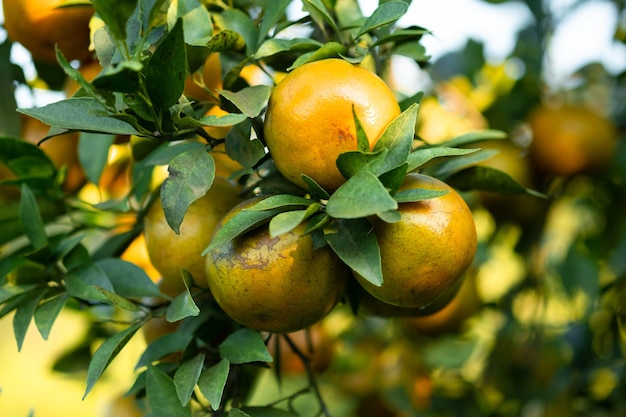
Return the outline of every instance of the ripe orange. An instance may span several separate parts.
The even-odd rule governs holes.
[[[596,171],[606,167],[610,162],[616,150],[618,138],[615,126],[607,119],[582,106],[564,105],[557,108],[542,106],[535,108],[530,114],[528,120],[533,136],[530,149],[532,158],[538,169],[547,174],[569,176],[584,172]]]
[[[77,190],[84,184],[86,179],[85,174],[80,164],[77,151],[79,135],[76,131],[51,138],[42,143],[40,147],[50,158],[57,168],[67,166],[67,173],[64,188],[68,191],[72,192]],[[23,115],[22,118],[22,137],[25,141],[35,144],[48,135],[49,126],[35,118]]]
[[[212,234],[220,219],[233,207],[241,201],[236,188],[225,179],[216,177],[212,186],[205,196],[195,201],[189,208],[180,227],[180,235],[176,234],[168,225],[160,201],[155,202],[144,219],[144,233],[149,256],[152,263],[162,276],[164,282],[179,293],[185,289],[182,279],[181,269],[186,269],[192,276],[196,285],[203,288],[207,287],[205,271],[205,263],[201,253],[209,245]]]
[[[311,236],[303,234],[305,226],[301,225],[292,231],[273,238],[269,234],[268,225],[263,225],[208,253],[206,263],[206,273],[210,289],[217,302],[226,313],[237,322],[253,329],[278,333],[293,332],[310,326],[324,318],[337,303],[344,292],[349,272],[341,261],[329,247],[314,249]],[[217,231],[229,218],[258,200],[252,199],[244,202],[233,209],[218,226]]]
[[[215,90],[222,88],[222,70],[219,53],[211,53],[203,65],[202,69],[188,76],[185,81],[184,93],[190,100],[201,101],[215,102],[218,94]]]
[[[55,43],[60,49],[68,60],[86,60],[93,54],[89,51],[90,37],[89,21],[94,13],[93,7],[88,3],[70,7],[59,7],[65,4],[67,0],[3,0],[4,22],[9,38],[21,44],[31,52],[34,61],[56,63]]]
[[[375,217],[371,220],[380,248],[383,277],[384,281],[381,286],[375,286],[357,274],[357,281],[372,295],[385,303],[401,307],[416,308],[427,308],[432,305],[443,305],[453,297],[460,282],[462,275],[472,262],[477,248],[477,235],[472,213],[463,199],[456,191],[440,180],[420,174],[408,174],[400,190],[419,188],[434,190],[445,190],[449,192],[441,197],[410,203],[399,203],[399,211],[402,217],[400,221],[395,223],[387,223]]]
[[[336,160],[339,154],[347,151],[358,150],[353,113],[353,107],[369,139],[370,149],[374,146],[389,123],[400,114],[400,108],[392,91],[377,75],[361,67],[340,59],[327,59],[302,65],[285,76],[274,89],[269,99],[264,128],[265,141],[278,170],[289,180],[305,188],[301,173],[311,177],[330,192],[336,190],[345,180],[336,166]]]

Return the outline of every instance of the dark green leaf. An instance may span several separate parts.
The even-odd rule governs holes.
[[[381,44],[393,42],[397,43],[406,42],[412,42],[419,41],[423,35],[431,33],[429,30],[421,28],[417,29],[402,29],[396,30],[390,34],[379,38],[371,45],[374,46],[381,45]]]
[[[215,171],[214,159],[202,148],[193,148],[178,155],[172,160],[168,168],[169,175],[161,185],[161,203],[169,226],[178,234],[180,233],[180,226],[187,210],[192,203],[206,194],[213,182]]]
[[[243,414],[235,415],[238,417],[242,416],[257,417],[299,417],[299,415],[292,412],[287,411],[271,407],[244,407],[240,410]]]
[[[184,24],[184,42],[189,45],[203,46],[207,44],[213,35],[213,24],[210,13],[204,5],[198,0],[179,0],[176,4],[176,10],[175,19],[181,18]]]
[[[197,316],[200,312],[187,288],[182,293],[175,297],[171,304],[167,307],[166,317],[167,321],[172,322],[178,321],[190,316]]]
[[[246,42],[243,36],[237,32],[232,30],[223,30],[213,36],[207,44],[208,51],[213,52],[241,51],[246,45]]]
[[[142,162],[146,165],[168,165],[178,155],[189,150],[196,149],[206,149],[206,147],[203,143],[192,141],[194,142],[173,142],[163,145],[152,151],[150,153]]]
[[[313,179],[304,174],[301,174],[301,178],[306,184],[313,199],[318,200],[327,200],[331,195],[325,190]]]
[[[20,351],[25,337],[30,324],[38,304],[46,292],[46,287],[42,287],[28,293],[21,297],[19,306],[18,304],[15,314],[13,318],[13,329],[15,338],[17,343],[18,351]]]
[[[238,9],[229,9],[219,13],[213,14],[212,16],[218,26],[224,30],[228,30],[242,38],[245,42],[245,54],[246,56],[254,54],[258,39],[257,25],[252,21],[249,15]],[[239,39],[236,44],[231,46],[231,50],[235,50],[238,51],[242,49],[241,42]],[[216,36],[220,36],[219,32]]]
[[[478,190],[495,192],[507,195],[522,194],[527,192],[526,188],[520,184],[506,173],[494,168],[483,166],[474,166],[456,173],[447,178],[446,182],[450,185],[460,190],[466,191],[471,190]]]
[[[309,13],[317,25],[325,32],[325,24],[328,24],[332,28],[335,33],[339,33],[339,29],[330,12],[326,7],[323,0],[303,0],[303,10]]]
[[[93,0],[92,3],[97,13],[106,24],[107,28],[114,37],[121,40],[126,39],[126,23],[135,10],[137,4],[137,0]]]
[[[357,143],[357,147],[358,151],[365,152],[369,152],[371,151],[370,147],[369,140],[355,111],[354,104],[352,110],[354,121],[356,129]]]
[[[456,147],[470,144],[487,140],[491,140],[506,139],[507,135],[505,132],[497,130],[479,130],[481,131],[470,132],[454,138],[439,145],[443,146],[452,147]]]
[[[166,374],[162,371],[150,365],[147,370],[146,379],[146,390],[147,400],[154,417],[191,417],[191,412],[190,405],[182,406],[178,398],[174,381]]]
[[[111,305],[116,306],[125,310],[132,311],[137,311],[140,309],[137,305],[121,296],[116,294],[113,292],[97,286],[94,286],[95,289],[105,296],[108,301]]]
[[[321,210],[321,205],[317,203],[315,204],[311,204],[306,210],[296,210],[280,213],[273,217],[269,224],[269,233],[272,238],[291,231],[301,224],[305,220]]]
[[[360,170],[365,169],[377,175],[380,171],[389,152],[386,148],[381,151],[375,152],[349,151],[340,153],[336,161],[336,165],[343,176],[348,179],[355,175]]]
[[[98,287],[103,288],[111,292],[115,292],[112,285],[104,271],[95,265],[86,265],[72,270],[64,279],[66,290],[69,295],[73,297],[89,301],[109,302],[108,298],[102,293],[95,288]]]
[[[401,1],[390,1],[379,6],[365,22],[356,36],[359,37],[366,33],[376,29],[380,27],[394,22],[401,18],[405,14],[408,9],[408,3]]]
[[[324,45],[314,39],[306,38],[290,38],[286,39],[282,38],[270,38],[261,44],[255,55],[255,59],[261,59],[286,52],[294,52],[299,53],[315,51]]]
[[[244,211],[261,211],[279,209],[283,209],[304,208],[314,203],[312,200],[302,197],[286,194],[276,195],[270,196],[259,201],[251,206],[244,209]]]
[[[331,231],[327,231],[325,235],[326,239],[333,250],[345,264],[368,281],[375,285],[380,286],[383,282],[380,252],[376,236],[369,221],[365,219],[357,219],[353,220],[343,220],[334,222],[335,229]]]
[[[84,399],[111,362],[119,353],[130,340],[136,332],[141,327],[141,323],[137,323],[127,328],[108,339],[96,350],[90,363],[87,374],[86,390],[83,396]]]
[[[168,333],[152,341],[143,352],[135,367],[135,370],[147,366],[151,363],[174,353],[184,351],[192,340],[194,334],[186,332],[177,331],[172,333]]]
[[[77,150],[80,163],[89,181],[95,184],[99,183],[100,177],[104,168],[107,164],[110,146],[115,142],[115,135],[106,135],[83,132],[80,136]]]
[[[352,177],[332,194],[328,201],[326,208],[326,212],[330,217],[349,219],[370,216],[382,211],[394,210],[397,209],[397,203],[392,197],[389,192],[375,175],[371,172],[367,170],[360,170]]]
[[[153,296],[157,297],[161,295],[159,288],[141,268],[134,264],[123,260],[119,258],[105,258],[94,262],[108,277],[113,287],[116,294],[126,297],[140,297]]]
[[[486,149],[479,152],[471,153],[467,155],[461,156],[446,160],[440,164],[434,165],[424,169],[423,172],[429,175],[445,180],[452,175],[465,169],[473,167],[479,163],[489,159],[498,153],[498,151],[494,149]]]
[[[270,87],[265,85],[256,85],[251,87],[247,87],[237,92],[233,92],[225,90],[219,90],[220,94],[231,102],[245,115],[250,118],[254,118],[258,116],[265,107],[269,98],[271,91]]]
[[[389,124],[377,142],[373,150],[375,152],[387,149],[389,152],[382,165],[378,174],[382,174],[406,163],[408,157],[412,146],[414,137],[416,120],[419,106],[417,104],[413,104]]]
[[[250,120],[246,120],[232,127],[228,133],[225,139],[226,152],[230,158],[238,162],[245,167],[253,167],[265,154],[265,150],[263,144],[257,139],[250,140],[251,128]]]
[[[208,400],[212,409],[217,410],[220,406],[224,390],[227,380],[230,368],[230,362],[226,359],[222,359],[221,361],[204,371],[201,375],[198,381],[198,386],[201,392]]]
[[[182,20],[179,19],[163,41],[157,48],[145,67],[146,87],[150,98],[154,107],[160,112],[165,114],[169,108],[177,102],[183,92],[186,75],[186,55],[184,41],[183,25]]]
[[[40,249],[48,245],[48,241],[44,226],[44,223],[42,218],[34,195],[30,188],[24,182],[21,187],[20,212],[20,221],[24,232],[30,241],[35,250]]]
[[[45,301],[45,302],[38,306],[34,314],[35,323],[39,332],[44,340],[47,340],[52,327],[59,314],[69,299],[69,294],[62,293],[58,295]]]
[[[123,61],[113,66],[108,66],[95,78],[91,82],[94,88],[110,91],[129,93],[134,93],[138,91],[140,83],[139,82],[140,74],[144,67],[142,63],[137,61]]]
[[[289,71],[294,69],[306,63],[324,59],[340,57],[346,53],[346,48],[343,44],[336,42],[331,41],[326,43],[318,49],[312,52],[303,54],[298,57],[295,61],[287,70]]]
[[[219,350],[221,357],[234,364],[238,364],[254,362],[272,362],[273,358],[269,353],[261,335],[257,331],[246,328],[242,328],[229,335],[219,346]]]
[[[137,134],[137,130],[131,125],[121,120],[107,116],[112,115],[102,105],[99,101],[91,97],[77,97],[55,102],[39,108],[23,109],[17,111],[33,117],[51,126],[64,129],[104,133],[128,135]]]
[[[270,31],[280,20],[285,15],[287,8],[291,2],[291,0],[266,0],[262,2],[263,10],[263,17],[259,29],[258,37],[259,43],[263,41]],[[258,44],[254,46],[259,46]]]
[[[182,405],[185,406],[189,403],[195,387],[198,382],[200,376],[203,368],[205,357],[205,353],[201,353],[183,363],[182,363],[175,373],[173,379],[175,384],[178,397]]]
[[[436,198],[440,197],[450,192],[446,190],[435,190],[415,188],[416,189],[409,189],[400,191],[394,195],[394,197],[398,203],[407,203],[419,201],[427,199]]]
[[[410,172],[421,167],[434,159],[442,157],[448,157],[465,155],[479,151],[479,149],[474,149],[454,148],[444,146],[440,147],[431,147],[419,148],[412,152],[410,154],[408,158],[408,165],[407,172]]]
[[[238,409],[234,408],[233,408],[229,411],[228,416],[229,417],[251,417],[250,415]]]

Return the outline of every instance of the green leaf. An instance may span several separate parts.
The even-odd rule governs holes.
[[[295,413],[271,407],[262,407],[258,406],[256,407],[244,407],[239,411],[244,414],[234,415],[238,417],[242,416],[257,417],[299,417],[299,415]]]
[[[482,162],[491,158],[499,152],[494,149],[487,149],[478,152],[446,160],[436,165],[430,166],[422,171],[422,172],[445,181],[449,177],[454,174],[468,168],[473,167]]]
[[[189,403],[195,387],[201,375],[205,358],[205,353],[201,353],[182,363],[175,373],[173,379],[176,389],[178,397],[182,405],[185,406]]]
[[[189,150],[196,149],[206,149],[205,145],[199,142],[172,142],[159,147],[152,151],[150,153],[142,162],[146,165],[167,165],[178,155]]]
[[[347,151],[342,153],[337,157],[336,164],[339,170],[344,177],[348,179],[355,175],[359,170],[367,170],[377,175],[378,175],[389,152],[386,148],[381,151],[373,152]]]
[[[434,190],[426,189],[417,188],[413,189],[409,189],[400,191],[394,195],[394,197],[398,203],[407,203],[419,201],[429,199],[441,197],[449,192],[448,190]]]
[[[13,318],[13,329],[15,338],[17,343],[18,351],[21,351],[24,339],[36,309],[40,301],[48,288],[42,287],[21,296],[19,305],[17,306],[15,314]]]
[[[79,139],[77,152],[80,163],[89,181],[95,184],[99,183],[100,177],[104,168],[107,164],[110,146],[115,142],[115,135],[107,135],[82,132]]]
[[[198,120],[201,125],[204,126],[221,127],[234,125],[242,122],[248,118],[245,114],[231,113],[222,116],[210,115],[205,116]]]
[[[342,220],[334,222],[335,229],[326,231],[325,237],[330,246],[340,259],[354,271],[373,284],[379,287],[383,282],[380,252],[376,236],[371,225],[367,219],[356,219],[354,220]]]
[[[103,288],[108,291],[114,292],[113,287],[106,274],[97,265],[84,265],[73,270],[64,277],[65,287],[67,292],[70,296],[88,301],[92,301],[109,302],[108,298],[101,292],[96,289],[96,287]]]
[[[277,210],[253,211],[242,210],[235,215],[218,230],[207,248],[203,251],[202,256],[206,256],[207,253],[221,247],[238,236],[269,221],[273,216],[281,212],[282,210]]]
[[[239,51],[245,48],[246,44],[245,40],[242,35],[235,31],[231,30],[222,30],[213,36],[207,44],[208,53],[215,52]]]
[[[225,90],[218,90],[221,95],[231,102],[244,114],[248,117],[253,118],[257,117],[265,107],[269,98],[271,91],[270,87],[265,85],[256,85],[251,87],[247,87],[237,92],[233,92]]]
[[[97,286],[94,286],[95,289],[105,296],[110,304],[129,311],[139,311],[139,307],[132,302],[118,295],[113,292]]]
[[[112,36],[120,40],[126,40],[126,23],[135,10],[137,4],[137,0],[92,0],[92,3],[97,13],[104,21],[108,30]]]
[[[253,22],[248,14],[240,10],[231,8],[220,13],[213,14],[212,16],[218,26],[224,30],[228,30],[242,38],[245,42],[245,56],[253,55],[258,41],[258,36],[257,25]],[[235,45],[238,49],[230,49],[238,51],[242,49],[241,40]],[[221,32],[215,36],[219,36]]]
[[[261,44],[255,55],[255,59],[259,60],[265,58],[280,54],[281,53],[290,52],[299,53],[308,52],[317,50],[323,46],[323,44],[313,39],[307,38],[290,38],[286,39],[282,38],[270,38]]]
[[[429,34],[433,32],[423,28],[408,28],[406,29],[401,29],[395,30],[391,34],[383,36],[377,39],[371,46],[376,46],[392,42],[397,43],[412,42],[416,42],[420,40],[424,34]]]
[[[328,201],[326,207],[326,212],[330,217],[349,219],[359,218],[373,215],[379,212],[397,209],[397,203],[377,177],[371,172],[367,170],[360,170],[345,183],[338,188],[331,196]]]
[[[108,66],[95,78],[91,82],[94,88],[109,91],[129,93],[134,93],[138,91],[140,84],[139,79],[144,66],[141,62],[135,61],[122,61],[113,66]]]
[[[272,238],[291,231],[294,229],[307,219],[321,210],[321,204],[311,204],[306,210],[296,210],[280,213],[273,217],[269,224],[269,233]]]
[[[199,0],[180,0],[171,3],[168,13],[168,20],[172,28],[180,17],[184,24],[184,40],[187,45],[203,46],[207,44],[213,35],[213,25],[209,11]]]
[[[150,278],[143,269],[132,263],[123,260],[119,258],[105,258],[94,262],[108,277],[113,287],[116,294],[126,297],[140,297],[153,296],[157,297],[161,295],[159,288]]]
[[[364,23],[356,36],[357,38],[371,31],[394,22],[404,16],[408,9],[408,4],[403,1],[390,1],[380,5]]]
[[[189,292],[188,287],[182,293],[175,297],[167,309],[166,316],[167,321],[171,322],[175,322],[191,316],[197,316],[200,311]]]
[[[324,59],[331,58],[340,57],[346,53],[346,48],[343,44],[336,42],[332,41],[326,43],[318,49],[314,51],[309,53],[305,53],[299,56],[294,62],[287,70],[290,71],[306,63]]]
[[[305,174],[301,174],[301,179],[304,181],[308,188],[309,192],[311,196],[314,200],[327,200],[331,195],[325,190],[313,179]]]
[[[219,346],[219,351],[222,358],[227,359],[230,363],[237,364],[256,362],[272,362],[273,358],[268,351],[261,335],[257,331],[246,328],[242,328],[230,334]]]
[[[129,135],[138,134],[137,130],[131,125],[121,120],[111,117],[111,113],[97,100],[91,97],[75,97],[49,104],[43,107],[27,109],[18,109],[19,112],[33,117],[51,126],[63,129],[115,134]]]
[[[21,187],[20,212],[20,222],[25,233],[35,250],[40,249],[48,245],[48,241],[43,220],[40,213],[37,202],[33,193],[29,187],[24,182]]]
[[[309,13],[317,25],[325,32],[325,23],[331,27],[335,33],[339,33],[339,29],[330,12],[326,7],[322,0],[303,0],[303,10]]]
[[[481,131],[470,132],[459,136],[439,145],[450,147],[456,147],[470,144],[487,140],[491,140],[506,139],[507,135],[505,132],[497,130],[479,130]]]
[[[407,172],[411,172],[423,166],[427,163],[437,158],[459,156],[470,154],[479,151],[479,149],[473,149],[455,148],[443,146],[441,147],[429,147],[419,148],[412,152],[410,154],[408,158],[408,164]]]
[[[177,331],[172,333],[168,333],[152,341],[143,352],[136,365],[135,370],[139,369],[155,361],[177,352],[181,352],[185,350],[193,338],[193,334],[187,332]]]
[[[190,405],[182,407],[176,391],[176,387],[173,380],[166,374],[162,371],[150,365],[147,370],[146,379],[146,392],[148,403],[155,417],[191,417],[191,412]]]
[[[221,361],[204,371],[200,376],[198,382],[198,386],[201,392],[209,402],[212,409],[217,410],[220,406],[224,390],[227,380],[230,368],[230,362],[226,359],[222,359]]]
[[[251,417],[250,415],[236,408],[231,408],[231,409],[228,414],[228,417]]]
[[[259,29],[258,37],[259,43],[263,41],[270,31],[285,15],[287,8],[291,2],[291,0],[266,0],[261,2],[263,9],[263,17]],[[258,44],[254,46],[259,46]]]
[[[371,152],[369,141],[366,133],[363,128],[361,123],[355,111],[354,105],[352,105],[352,109],[353,117],[356,129],[357,143],[357,147],[358,151],[365,152]]]
[[[83,396],[83,400],[86,397],[102,374],[113,360],[130,340],[136,332],[141,327],[141,323],[132,325],[108,339],[96,350],[89,365],[87,376],[86,390]]]
[[[180,18],[171,30],[157,48],[145,67],[146,86],[148,94],[154,107],[161,113],[166,113],[170,106],[174,105],[178,100],[183,92],[186,75],[186,55],[184,41],[183,24]]]
[[[387,172],[405,163],[409,155],[413,142],[415,127],[419,105],[413,104],[388,125],[376,144],[373,150],[375,152],[387,149],[389,152],[379,170],[378,175]]]
[[[178,155],[172,160],[168,168],[169,175],[161,185],[161,203],[169,226],[178,234],[180,233],[180,226],[187,210],[194,201],[204,196],[213,183],[215,168],[214,160],[204,148],[193,148]]]
[[[36,308],[34,315],[35,323],[40,334],[44,340],[47,340],[52,327],[56,319],[67,302],[69,298],[69,294],[61,293],[54,297],[47,300]]]
[[[448,184],[462,191],[475,190],[479,190],[500,193],[506,195],[522,194],[527,192],[531,193],[514,179],[504,172],[494,168],[483,166],[474,166],[451,175],[445,180]]]
[[[250,140],[251,128],[251,124],[250,120],[246,120],[232,127],[225,138],[225,146],[227,155],[232,159],[240,163],[242,166],[250,168],[257,164],[265,154],[265,149],[260,140],[256,139]]]
[[[429,60],[430,56],[426,54],[426,49],[418,40],[413,42],[405,42],[397,44],[394,46],[391,52],[394,54],[404,56],[412,59],[418,62],[425,62]]]
[[[243,211],[261,211],[279,209],[283,209],[304,208],[314,203],[312,200],[302,197],[286,194],[282,194],[278,195],[275,195],[264,198],[251,206],[244,209]]]

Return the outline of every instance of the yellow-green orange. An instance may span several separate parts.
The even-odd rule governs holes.
[[[340,59],[326,59],[305,64],[295,69],[282,79],[274,89],[269,99],[264,128],[265,140],[278,170],[289,180],[304,187],[301,174],[311,177],[327,190],[332,191],[339,187],[345,180],[336,166],[336,159],[342,152],[358,150],[353,108],[361,123],[372,149],[390,122],[400,114],[400,108],[392,91],[377,75],[363,68]]]
[[[314,249],[311,235],[303,235],[304,225],[300,225],[292,231],[273,238],[269,234],[269,226],[263,225],[209,252],[206,262],[209,287],[216,301],[229,316],[241,324],[257,330],[279,333],[293,332],[307,327],[319,321],[329,313],[344,292],[349,271],[329,247]],[[253,203],[254,199],[238,206],[226,217],[219,227],[236,213]]]
[[[427,308],[434,304],[445,303],[453,297],[457,289],[461,276],[472,263],[477,247],[477,237],[475,225],[471,211],[463,199],[456,191],[440,180],[420,174],[408,174],[400,190],[413,189],[444,190],[448,193],[440,197],[408,203],[399,203],[399,211],[402,219],[395,223],[387,223],[375,217],[371,220],[380,248],[383,278],[383,284],[378,287],[357,274],[357,281],[372,295],[385,303],[401,307],[418,308]]]
[[[192,275],[195,284],[201,287],[207,287],[206,281],[204,259],[201,254],[208,245],[213,232],[220,219],[233,207],[241,201],[236,188],[224,178],[215,178],[214,183],[206,195],[194,202],[189,208],[185,215],[178,235],[168,226],[162,206],[159,201],[154,203],[144,220],[144,232],[148,253],[151,261],[155,268],[161,273],[163,280],[172,288],[182,292],[185,288],[182,279],[181,269],[185,269]]]

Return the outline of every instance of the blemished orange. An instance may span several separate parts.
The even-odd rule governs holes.
[[[90,38],[89,22],[94,13],[93,6],[87,2],[83,4],[69,7],[61,7],[68,1],[62,0],[3,0],[4,24],[10,39],[20,43],[31,52],[34,61],[53,63],[57,63],[55,48],[57,43],[67,60],[85,60],[93,55],[89,50]]]
[[[376,286],[357,274],[356,278],[366,291],[383,302],[400,307],[415,308],[424,308],[446,302],[452,298],[456,292],[463,274],[472,264],[477,247],[477,233],[472,213],[465,201],[456,191],[442,181],[425,175],[412,173],[407,175],[399,190],[415,189],[442,190],[448,191],[444,196],[408,203],[400,203],[398,209],[401,215],[401,220],[395,223],[388,223],[376,218],[370,219],[380,247],[383,279],[382,285]]]
[[[40,146],[57,168],[67,167],[67,172],[64,187],[67,191],[73,192],[79,189],[86,182],[86,177],[78,157],[78,145],[79,135],[77,131],[53,137],[40,144]],[[22,115],[22,139],[33,144],[38,144],[41,140],[47,136],[50,127],[39,120],[29,116]]]
[[[222,88],[222,68],[219,53],[211,53],[208,57],[201,69],[190,75],[185,79],[184,93],[190,100],[211,102],[215,102],[218,95],[217,90]]]
[[[237,188],[225,179],[216,177],[209,191],[201,198],[192,203],[185,215],[178,235],[172,230],[168,224],[160,201],[155,201],[144,219],[144,233],[148,252],[151,262],[160,273],[163,279],[173,292],[182,292],[185,288],[182,278],[181,268],[187,270],[191,275],[196,285],[202,288],[207,288],[204,259],[201,254],[209,244],[213,232],[218,223],[227,212],[241,201]]]
[[[560,107],[539,106],[529,113],[528,121],[533,136],[530,148],[531,157],[539,170],[547,174],[569,176],[585,172],[597,171],[607,167],[615,153],[618,141],[617,131],[615,127],[609,120],[586,107],[573,105],[564,105]]]
[[[341,59],[326,59],[305,64],[295,69],[284,77],[273,90],[268,104],[264,127],[265,141],[278,171],[291,182],[306,187],[300,175],[305,174],[312,178],[328,191],[335,191],[345,180],[336,165],[338,155],[347,151],[356,151],[358,147],[353,112],[353,108],[369,140],[370,149],[374,147],[384,130],[400,113],[400,107],[393,93],[380,77],[366,69]]]
[[[220,307],[233,319],[243,325],[256,330],[277,333],[289,333],[311,326],[325,317],[338,302],[345,290],[349,272],[344,264],[329,247],[314,248],[311,236],[303,233],[306,225],[302,224],[291,231],[272,238],[267,225],[263,225],[210,251],[206,258],[206,273],[210,290]],[[216,229],[216,233],[231,217],[259,199],[254,198],[241,203],[228,214]]]

